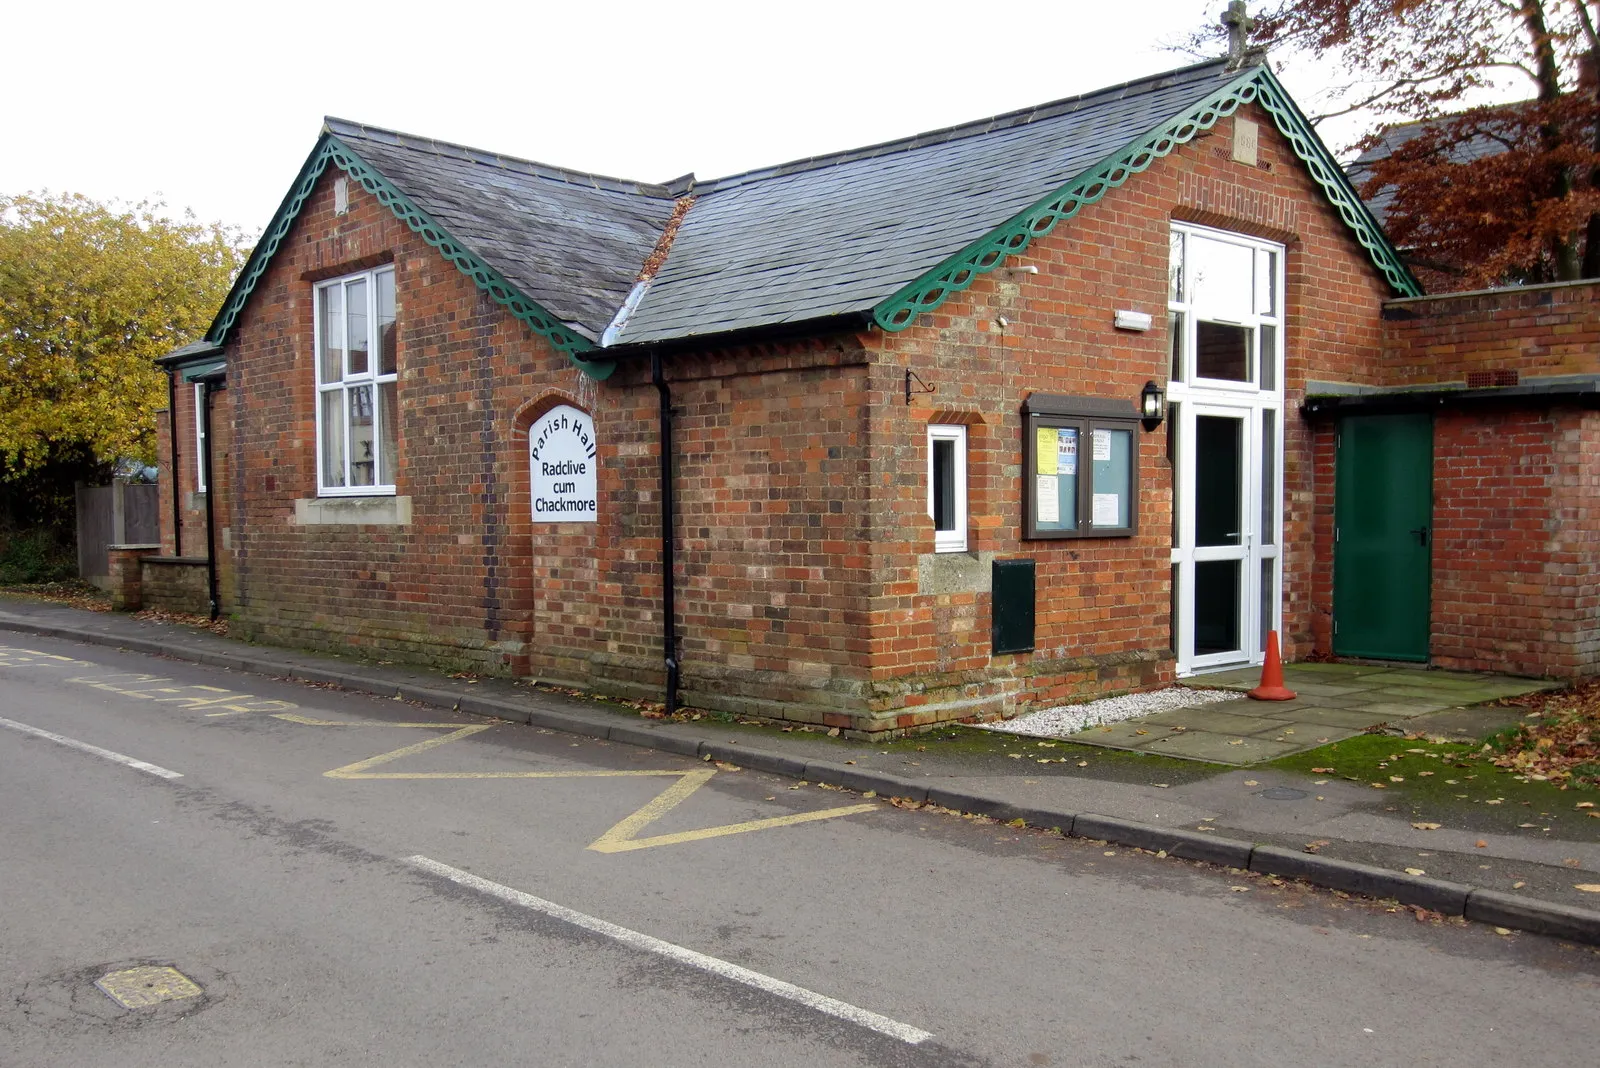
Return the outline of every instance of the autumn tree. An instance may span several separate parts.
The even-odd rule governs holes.
[[[1381,197],[1390,236],[1433,281],[1451,289],[1514,282],[1530,283],[1600,276],[1600,84],[1595,77],[1600,51],[1594,7],[1585,0],[1277,0],[1256,13],[1251,40],[1283,53],[1303,52],[1333,59],[1351,78],[1326,116],[1365,113],[1379,127],[1358,146],[1364,150],[1359,176],[1364,197]],[[1489,91],[1504,92],[1508,80],[1528,97],[1514,103],[1466,107]]]
[[[154,412],[168,403],[164,377],[151,360],[203,334],[243,260],[244,243],[237,230],[169,217],[162,204],[110,205],[76,195],[0,196],[0,522],[61,522],[62,516],[35,514],[69,498],[73,479],[103,476],[117,460],[154,457]]]

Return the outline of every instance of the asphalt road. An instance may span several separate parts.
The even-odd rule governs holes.
[[[6,635],[0,646],[0,1065],[616,1065],[1577,1064],[1593,1059],[1600,953],[1531,936],[1435,919],[1199,865],[924,810],[689,759],[299,684],[40,638]],[[175,968],[202,993],[144,1008],[124,1009],[93,984],[112,972],[152,965]]]

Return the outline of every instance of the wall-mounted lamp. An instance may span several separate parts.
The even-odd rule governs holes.
[[[1114,315],[1114,326],[1119,329],[1138,332],[1150,331],[1153,324],[1153,318],[1151,314],[1130,310],[1115,310]]]
[[[1166,399],[1164,391],[1153,381],[1147,381],[1140,394],[1140,409],[1142,424],[1146,431],[1153,431],[1164,421],[1166,414]]]
[[[1035,265],[1008,265],[1002,269],[1008,273],[1015,274],[1024,274],[1037,275],[1040,269]]]

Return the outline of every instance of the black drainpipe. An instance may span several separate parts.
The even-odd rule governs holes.
[[[202,433],[205,444],[201,457],[206,487],[205,506],[207,541],[207,576],[210,620],[215,621],[220,615],[218,591],[214,515],[214,499],[217,491],[213,473],[212,410],[211,398],[215,387],[213,381],[205,380],[202,384],[202,400],[200,416],[202,423]]]
[[[169,384],[169,435],[170,483],[173,505],[174,557],[181,556],[181,535],[182,515],[179,489],[180,485],[179,473],[181,469],[179,459],[177,410],[177,369],[173,368],[168,370]]]
[[[665,713],[670,716],[676,712],[679,680],[678,648],[675,627],[674,578],[675,561],[673,532],[674,498],[672,471],[672,433],[671,392],[664,377],[659,349],[654,349],[651,358],[651,379],[660,396],[660,491],[661,501],[663,650],[666,672]]]

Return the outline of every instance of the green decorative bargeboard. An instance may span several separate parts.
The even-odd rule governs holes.
[[[253,253],[229,297],[206,336],[210,342],[222,344],[329,163],[336,165],[394,213],[401,222],[444,256],[500,305],[563,353],[590,377],[604,380],[615,367],[611,360],[585,358],[588,353],[599,354],[593,342],[571,330],[450,234],[447,230],[332,134],[326,134],[305,165]]]
[[[873,319],[883,330],[899,332],[1014,256],[1067,220],[1250,102],[1262,106],[1353,235],[1398,294],[1419,296],[1423,291],[1329,152],[1268,67],[1251,67],[1216,94],[1139,138],[934,267],[874,307]],[[615,367],[601,348],[550,313],[467,247],[329,131],[325,132],[264,234],[206,337],[222,345],[329,163],[338,166],[490,296],[594,379],[606,379]]]
[[[1061,222],[1068,219],[1247,104],[1257,102],[1267,111],[1356,239],[1395,290],[1405,296],[1419,296],[1423,291],[1343,172],[1271,71],[1264,66],[1252,69],[1211,98],[1142,137],[971,244],[873,308],[875,323],[886,331],[901,331],[912,325],[918,315],[936,309],[950,297],[970,287],[979,276],[1002,266],[1008,257],[1021,254],[1035,238],[1047,235]]]

